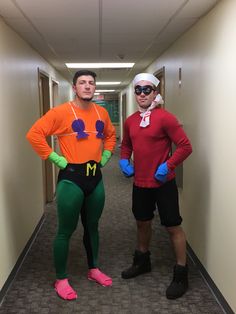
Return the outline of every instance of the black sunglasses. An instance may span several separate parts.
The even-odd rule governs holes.
[[[147,85],[143,86],[137,85],[134,90],[136,95],[141,95],[141,93],[145,93],[143,94],[147,95],[151,94],[152,91],[156,91],[155,90],[151,85]]]

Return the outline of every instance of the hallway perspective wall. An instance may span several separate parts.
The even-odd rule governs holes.
[[[166,71],[166,108],[178,116],[179,120],[183,122],[184,128],[189,136],[193,145],[193,154],[184,164],[184,178],[183,189],[180,193],[181,197],[181,205],[188,242],[215,283],[233,310],[236,311],[236,301],[235,297],[236,283],[232,278],[236,278],[236,253],[235,248],[236,230],[235,226],[236,214],[235,207],[236,201],[235,184],[236,170],[234,166],[234,161],[236,153],[236,125],[235,121],[236,113],[236,88],[235,84],[236,62],[236,22],[235,18],[236,10],[236,2],[232,0],[226,0],[220,2],[215,8],[169,48],[165,53],[148,68],[148,72],[153,72],[165,65]],[[182,68],[182,85],[179,87],[179,68]]]
[[[236,230],[235,225],[236,215],[235,206],[236,202],[235,183],[236,171],[234,165],[234,161],[236,153],[236,125],[235,121],[236,113],[236,89],[235,84],[236,62],[236,23],[235,19],[236,9],[236,1],[231,0],[222,1],[178,40],[154,62],[145,71],[154,73],[165,65],[166,82],[165,93],[165,108],[178,116],[193,145],[193,153],[185,162],[183,168],[183,187],[180,191],[180,198],[181,210],[188,242],[232,309],[236,312],[236,301],[235,297],[236,285],[234,278],[236,278],[236,253],[235,248]],[[127,107],[132,108],[132,112],[136,110],[133,105],[133,101],[127,100]],[[179,86],[179,68],[182,68],[182,82]]]
[[[119,103],[122,104],[122,95],[125,94],[126,94],[126,99],[127,103],[125,115],[127,117],[135,111],[136,111],[136,104],[133,90],[133,86],[131,83],[127,88],[120,93]],[[120,105],[121,110],[119,111],[120,115],[119,119],[120,123],[120,140],[122,140],[123,134],[123,130],[122,126],[124,122],[122,118],[122,108]]]
[[[25,134],[33,123],[39,116],[38,70],[38,67],[49,74],[53,79],[59,82],[59,95],[58,104],[72,98],[71,84],[64,79],[36,52],[0,19],[0,107],[0,136],[1,140],[0,169],[0,246],[0,289],[2,288],[26,244],[33,232],[43,214],[42,166],[42,163],[38,156],[34,153],[25,138]]]

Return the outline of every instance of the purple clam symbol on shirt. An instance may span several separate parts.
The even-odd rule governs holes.
[[[77,131],[77,139],[87,138],[89,136],[88,134],[84,132],[85,128],[85,125],[82,119],[77,119],[72,122],[72,128],[76,133]]]
[[[104,122],[100,120],[97,120],[96,123],[95,127],[96,127],[97,134],[96,137],[99,138],[103,139],[104,137],[103,130],[104,132]]]

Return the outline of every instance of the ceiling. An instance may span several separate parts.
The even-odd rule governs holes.
[[[98,76],[96,81],[122,81],[117,90],[122,89],[131,81],[135,74],[142,71],[148,66],[182,34],[186,31],[212,8],[220,0],[148,0],[142,1],[132,0],[41,0],[0,0],[0,14],[7,24],[12,28],[36,50],[70,82],[76,69],[68,69],[64,64],[70,62],[135,62],[133,69],[94,69]],[[108,88],[108,86],[101,86],[101,88]]]

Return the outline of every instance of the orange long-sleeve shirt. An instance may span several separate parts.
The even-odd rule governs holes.
[[[100,162],[103,149],[105,150],[113,151],[116,143],[115,129],[111,122],[107,111],[102,107],[94,103],[86,109],[81,109],[73,104],[72,102],[67,102],[50,110],[38,120],[34,124],[28,132],[26,137],[38,155],[43,159],[47,159],[53,150],[48,144],[46,140],[46,136],[56,135],[58,138],[60,149],[63,156],[67,159],[68,163],[83,163],[92,160]],[[77,134],[72,128],[72,122],[77,119],[82,119],[85,125],[85,132],[89,134],[88,138],[81,139],[77,139]],[[95,125],[97,120],[102,120],[105,126],[103,131],[104,137],[103,139],[95,137],[97,133]]]

